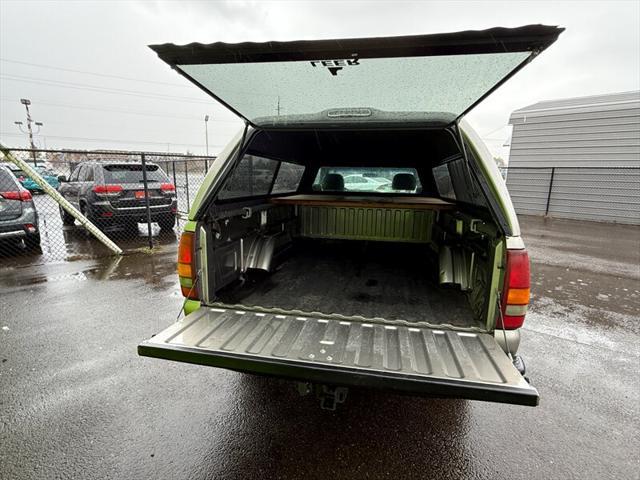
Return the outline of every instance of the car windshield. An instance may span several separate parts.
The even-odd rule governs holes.
[[[35,170],[41,175],[51,176],[55,176],[55,175],[52,171],[47,169],[43,167],[35,167]]]
[[[413,194],[420,193],[422,189],[418,175],[415,169],[409,168],[365,167],[321,167],[318,171],[313,186],[314,191],[333,191],[379,193],[404,193]]]
[[[144,182],[142,164],[132,164],[130,165],[107,165],[103,166],[104,172],[104,179],[105,183],[111,183],[115,184],[126,183],[139,183]],[[169,179],[164,172],[156,165],[147,165],[146,169],[147,175],[147,180],[151,182],[165,182]]]

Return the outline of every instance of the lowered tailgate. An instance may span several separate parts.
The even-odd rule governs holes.
[[[386,388],[419,394],[473,399],[534,406],[538,404],[538,393],[519,373],[490,334],[366,322],[271,314],[252,311],[202,307],[140,345],[137,350],[140,355],[256,373],[326,384],[351,385]]]

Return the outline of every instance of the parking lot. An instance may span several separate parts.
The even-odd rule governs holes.
[[[175,271],[175,238],[171,235],[158,243],[156,254],[136,253],[119,258],[91,259],[82,254],[74,261],[58,262],[38,261],[26,256],[2,259],[0,318],[0,461],[2,478],[243,478],[585,478],[638,479],[640,368],[640,231],[638,227],[522,217],[523,234],[532,259],[533,304],[526,320],[521,352],[528,366],[528,375],[541,394],[541,406],[534,408],[466,401],[407,397],[385,392],[351,389],[347,402],[335,412],[322,411],[313,397],[300,397],[290,383],[215,369],[137,357],[136,345],[176,320],[182,301]]]

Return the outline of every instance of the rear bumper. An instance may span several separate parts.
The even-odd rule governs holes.
[[[37,212],[31,207],[27,207],[23,206],[23,211],[20,217],[10,220],[0,220],[0,239],[24,238],[30,235],[37,235],[39,231]],[[34,227],[29,230],[26,225],[31,225]]]
[[[17,238],[23,238],[27,235],[25,230],[24,229],[20,229],[18,230],[13,230],[1,231],[0,229],[0,240],[4,239]]]
[[[147,211],[146,206],[126,207],[121,207],[117,208],[112,206],[109,202],[97,202],[91,206],[93,214],[97,221],[134,221],[147,222]],[[151,220],[156,221],[167,218],[171,216],[175,216],[177,211],[177,202],[174,200],[171,204],[161,205],[150,205]]]

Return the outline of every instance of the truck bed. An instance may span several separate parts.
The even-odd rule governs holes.
[[[242,284],[229,287],[220,292],[218,301],[225,304],[294,310],[370,318],[379,318],[470,328],[484,328],[483,324],[475,318],[464,293],[456,289],[440,287],[437,283],[437,266],[428,261],[427,247],[420,245],[371,242],[332,242],[305,239],[297,241],[297,245],[275,272],[268,274],[250,272]]]

